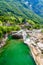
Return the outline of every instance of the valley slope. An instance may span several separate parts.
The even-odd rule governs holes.
[[[29,8],[31,7],[29,7],[25,4],[24,0],[0,0],[0,16],[15,16],[17,19],[17,17],[21,17],[32,20],[35,22],[39,23],[43,23],[43,21],[42,17],[41,17],[34,13],[34,11]]]

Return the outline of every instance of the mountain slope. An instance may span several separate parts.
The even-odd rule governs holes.
[[[29,7],[30,5],[30,10],[31,8],[34,12],[42,17],[43,17],[43,0],[24,0],[25,4]]]
[[[39,16],[35,14],[31,9],[30,11],[30,7],[27,6],[25,2],[27,1],[24,2],[24,0],[0,0],[0,16],[6,15],[6,16],[10,15],[14,15],[16,17],[22,17],[33,20],[34,22],[43,23],[43,19]]]

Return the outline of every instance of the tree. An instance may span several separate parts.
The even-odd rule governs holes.
[[[38,24],[36,24],[32,27],[35,29],[40,29],[40,25]]]
[[[24,17],[22,20],[22,23],[26,23],[26,19]]]

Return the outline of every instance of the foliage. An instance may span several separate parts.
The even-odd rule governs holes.
[[[3,31],[0,31],[0,37],[1,39],[3,35],[2,32]]]
[[[33,12],[33,11],[26,7],[26,5],[24,4],[25,3],[20,0],[19,1],[17,0],[8,0],[10,1],[6,0],[0,0],[0,20],[5,21],[5,23],[7,19],[7,22],[9,18],[10,21],[12,19],[13,22],[14,20],[13,16],[14,17],[17,18],[21,17],[24,18],[29,19],[37,23],[41,23],[39,24],[43,23],[43,19],[39,16]],[[11,17],[12,15],[13,17]],[[4,16],[4,17],[3,18],[3,16]],[[8,17],[8,16],[9,16],[10,17]],[[18,21],[19,23],[19,20]]]

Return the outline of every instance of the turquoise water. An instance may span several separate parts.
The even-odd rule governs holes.
[[[30,48],[26,45],[25,45],[23,41],[19,40],[10,39],[7,43],[7,45],[0,49],[0,65],[36,65],[31,53]]]

